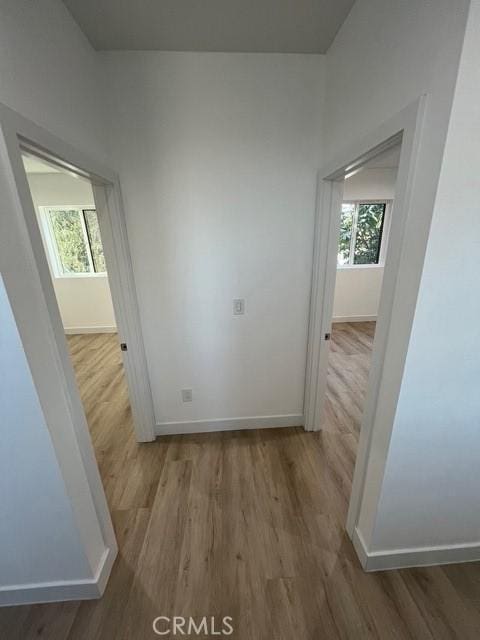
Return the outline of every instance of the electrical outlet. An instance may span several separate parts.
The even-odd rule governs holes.
[[[182,401],[185,402],[192,402],[193,396],[193,394],[192,389],[182,389],[181,391]]]
[[[233,315],[244,315],[245,311],[245,300],[243,299],[234,299],[233,302]]]

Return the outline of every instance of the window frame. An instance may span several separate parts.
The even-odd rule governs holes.
[[[384,268],[385,264],[385,260],[391,221],[391,214],[393,199],[363,199],[348,199],[342,201],[342,206],[345,204],[354,205],[355,209],[350,242],[349,262],[345,264],[339,265],[337,257],[337,270]],[[379,258],[377,263],[361,264],[353,264],[357,229],[358,211],[359,206],[369,204],[385,204],[380,240]]]
[[[99,272],[95,271],[94,261],[92,253],[90,240],[86,226],[84,212],[87,211],[97,211],[95,205],[80,205],[44,205],[39,207],[42,230],[47,250],[50,267],[55,278],[59,279],[80,278],[88,278],[107,277],[107,271]],[[64,273],[61,258],[59,254],[56,240],[51,220],[50,212],[61,211],[67,210],[78,212],[85,244],[90,271],[78,273]]]

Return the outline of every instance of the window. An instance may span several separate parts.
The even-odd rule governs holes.
[[[106,267],[96,210],[91,208],[67,207],[41,207],[45,233],[50,256],[52,267],[57,277],[63,277],[93,275],[106,273]]]
[[[340,231],[337,264],[339,266],[371,265],[380,263],[381,251],[386,208],[387,202],[344,202],[342,205]]]

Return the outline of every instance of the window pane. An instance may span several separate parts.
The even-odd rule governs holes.
[[[350,255],[350,247],[355,208],[355,205],[350,203],[343,203],[342,206],[340,231],[339,244],[337,262],[339,266],[344,265],[349,263]]]
[[[106,272],[106,266],[97,215],[96,210],[92,209],[93,210],[84,210],[85,223],[90,244],[91,251],[95,273],[102,273]]]
[[[385,207],[385,203],[373,203],[369,204],[360,204],[358,208],[358,214],[354,253],[354,264],[377,264],[379,259]]]
[[[80,212],[77,210],[53,210],[49,212],[51,225],[54,238],[56,243],[58,256],[63,274],[74,273],[86,273],[90,272],[87,250],[86,246],[80,218]]]

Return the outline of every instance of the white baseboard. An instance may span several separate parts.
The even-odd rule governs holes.
[[[332,318],[332,323],[338,323],[359,322],[369,322],[377,320],[377,315],[366,315],[364,316],[338,316]]]
[[[101,559],[95,576],[91,579],[37,583],[0,587],[0,607],[9,606],[76,600],[99,599],[103,594],[117,554],[117,549],[106,549]]]
[[[304,416],[301,414],[288,414],[284,415],[248,417],[224,419],[204,420],[200,420],[185,422],[175,422],[157,423],[155,429],[156,436],[176,434],[201,433],[206,432],[272,428],[291,427],[304,425]]]
[[[103,333],[117,333],[117,326],[81,326],[79,327],[65,327],[64,331],[66,335],[82,334]]]
[[[366,572],[389,570],[413,567],[440,565],[457,563],[474,562],[480,560],[480,542],[451,545],[434,546],[380,551],[368,551],[360,532],[355,528],[352,541],[363,568]]]

